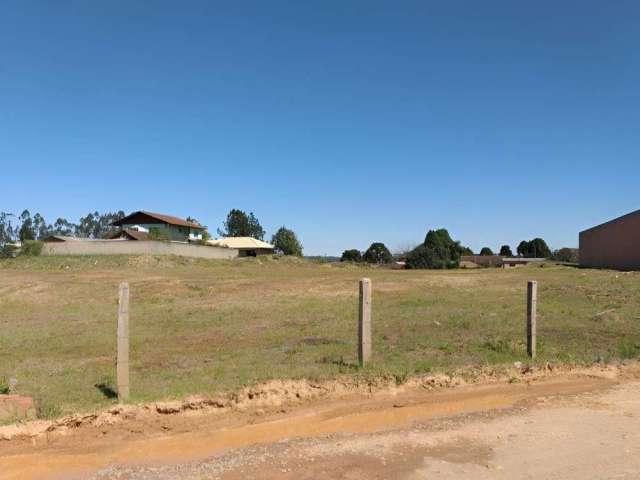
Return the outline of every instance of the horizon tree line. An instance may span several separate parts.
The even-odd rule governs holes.
[[[0,245],[17,241],[42,240],[51,235],[57,235],[92,238],[104,238],[118,230],[110,224],[126,216],[123,210],[101,214],[97,211],[88,213],[76,223],[71,222],[64,218],[60,217],[53,223],[49,224],[41,214],[37,213],[32,217],[29,210],[25,208],[19,216],[8,212],[0,212]]]
[[[446,229],[429,230],[423,243],[403,254],[395,256],[405,260],[406,269],[442,269],[455,268],[459,266],[460,257],[464,255],[475,255],[471,249],[452,239]],[[518,256],[526,258],[545,258],[565,262],[576,263],[578,259],[578,249],[562,248],[558,250],[552,251],[544,240],[538,237],[530,241],[523,241],[518,245],[517,252]],[[375,242],[364,253],[356,249],[345,250],[341,257],[341,262],[367,263],[378,264],[391,263],[394,257],[383,243]],[[499,251],[499,255],[505,257],[513,257],[514,255],[509,245],[502,245]],[[495,253],[488,247],[483,247],[478,255],[485,256],[491,256]],[[388,255],[375,255],[371,252],[388,252]]]

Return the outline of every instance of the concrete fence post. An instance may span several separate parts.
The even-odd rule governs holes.
[[[119,285],[119,302],[117,332],[117,356],[116,369],[118,398],[120,402],[126,402],[129,398],[129,287],[128,283],[124,282]]]
[[[371,336],[372,332],[371,323],[371,303],[372,293],[371,280],[367,278],[362,278],[359,284],[359,313],[358,336],[358,357],[360,366],[364,366],[370,359],[372,351],[372,345]]]
[[[533,360],[536,356],[536,334],[537,312],[537,281],[529,281],[527,288],[527,353]]]

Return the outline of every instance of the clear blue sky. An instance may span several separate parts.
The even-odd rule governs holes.
[[[283,223],[301,236],[307,254],[338,254],[347,247],[365,249],[372,241],[384,241],[391,249],[422,241],[429,228],[447,227],[454,238],[476,249],[543,236],[552,247],[577,246],[578,231],[640,207],[640,1],[451,1],[371,1],[105,2],[4,0],[0,8],[0,211],[40,211],[49,222],[60,216],[75,221],[90,210],[149,210],[198,218],[214,232],[232,207],[254,211],[270,235]]]

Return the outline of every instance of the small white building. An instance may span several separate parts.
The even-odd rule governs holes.
[[[274,253],[274,246],[266,242],[250,237],[227,237],[219,239],[206,241],[206,244],[212,246],[237,249],[240,257],[254,256]]]

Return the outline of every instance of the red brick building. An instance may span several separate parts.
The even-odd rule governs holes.
[[[579,247],[580,265],[584,267],[607,268],[622,270],[640,270],[640,209],[626,215],[587,230],[580,232]]]

